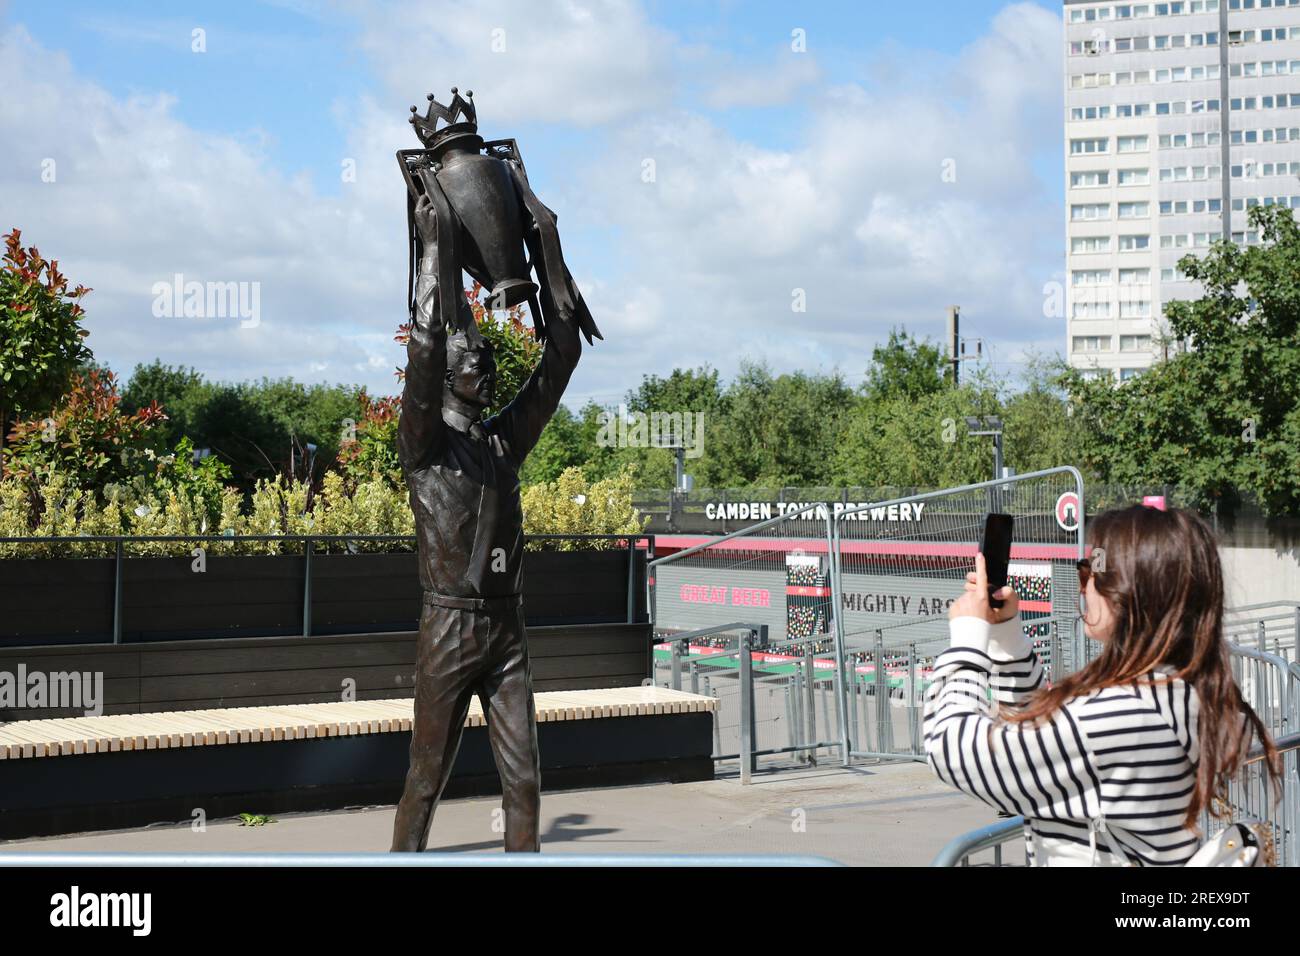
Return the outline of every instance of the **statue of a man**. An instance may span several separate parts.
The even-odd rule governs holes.
[[[490,345],[444,329],[437,297],[454,295],[459,303],[462,330],[474,324],[461,288],[438,288],[437,220],[427,195],[415,205],[414,217],[424,253],[419,262],[397,445],[415,516],[424,602],[419,628],[410,767],[396,815],[392,850],[423,851],[434,811],[452,770],[472,696],[480,698],[503,791],[506,851],[539,851],[540,774],[533,694],[522,604],[523,539],[518,471],[557,407],[582,351],[573,308],[561,308],[547,318],[544,354],[534,372],[505,409],[485,420],[481,416],[493,399],[495,364]]]

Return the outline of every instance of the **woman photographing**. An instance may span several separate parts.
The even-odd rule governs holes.
[[[941,779],[1008,814],[1025,816],[1030,865],[1184,865],[1201,844],[1196,822],[1240,768],[1255,738],[1264,743],[1273,781],[1280,777],[1280,759],[1265,726],[1244,700],[1231,671],[1228,647],[1222,635],[1225,590],[1214,533],[1196,513],[1137,506],[1101,514],[1090,526],[1094,560],[1079,562],[1084,631],[1103,646],[1098,658],[1051,686],[1018,617],[1018,598],[1009,586],[998,591],[1003,607],[991,608],[982,554],[950,612],[951,646],[937,657],[925,705],[924,732],[928,761]]]

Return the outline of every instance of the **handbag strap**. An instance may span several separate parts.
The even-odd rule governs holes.
[[[1133,866],[1131,861],[1107,826],[1104,814],[1099,813],[1089,820],[1089,841],[1093,856],[1092,865],[1096,867],[1098,849],[1097,844],[1097,834],[1101,833],[1109,847],[1109,851],[1123,862],[1125,866]]]

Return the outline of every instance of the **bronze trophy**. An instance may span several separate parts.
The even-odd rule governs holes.
[[[410,120],[424,148],[397,151],[397,157],[408,188],[408,228],[410,247],[408,294],[413,316],[415,263],[423,257],[422,241],[414,225],[414,209],[423,196],[429,197],[439,227],[439,288],[457,288],[462,269],[489,291],[488,308],[503,309],[527,302],[538,339],[544,339],[546,318],[556,310],[573,315],[588,342],[601,337],[564,263],[554,213],[539,201],[533,192],[515,139],[484,140],[478,133],[472,90],[462,96],[454,86],[450,105],[442,106],[430,93],[424,117],[412,106]],[[447,329],[459,329],[475,340],[478,329],[462,327],[453,296],[443,295],[440,314]],[[534,268],[541,279],[541,308],[538,302],[539,285],[530,279]]]

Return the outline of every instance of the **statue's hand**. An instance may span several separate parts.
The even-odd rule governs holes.
[[[414,220],[418,234],[427,249],[432,249],[437,240],[437,222],[433,202],[426,193],[418,199],[414,212]]]

